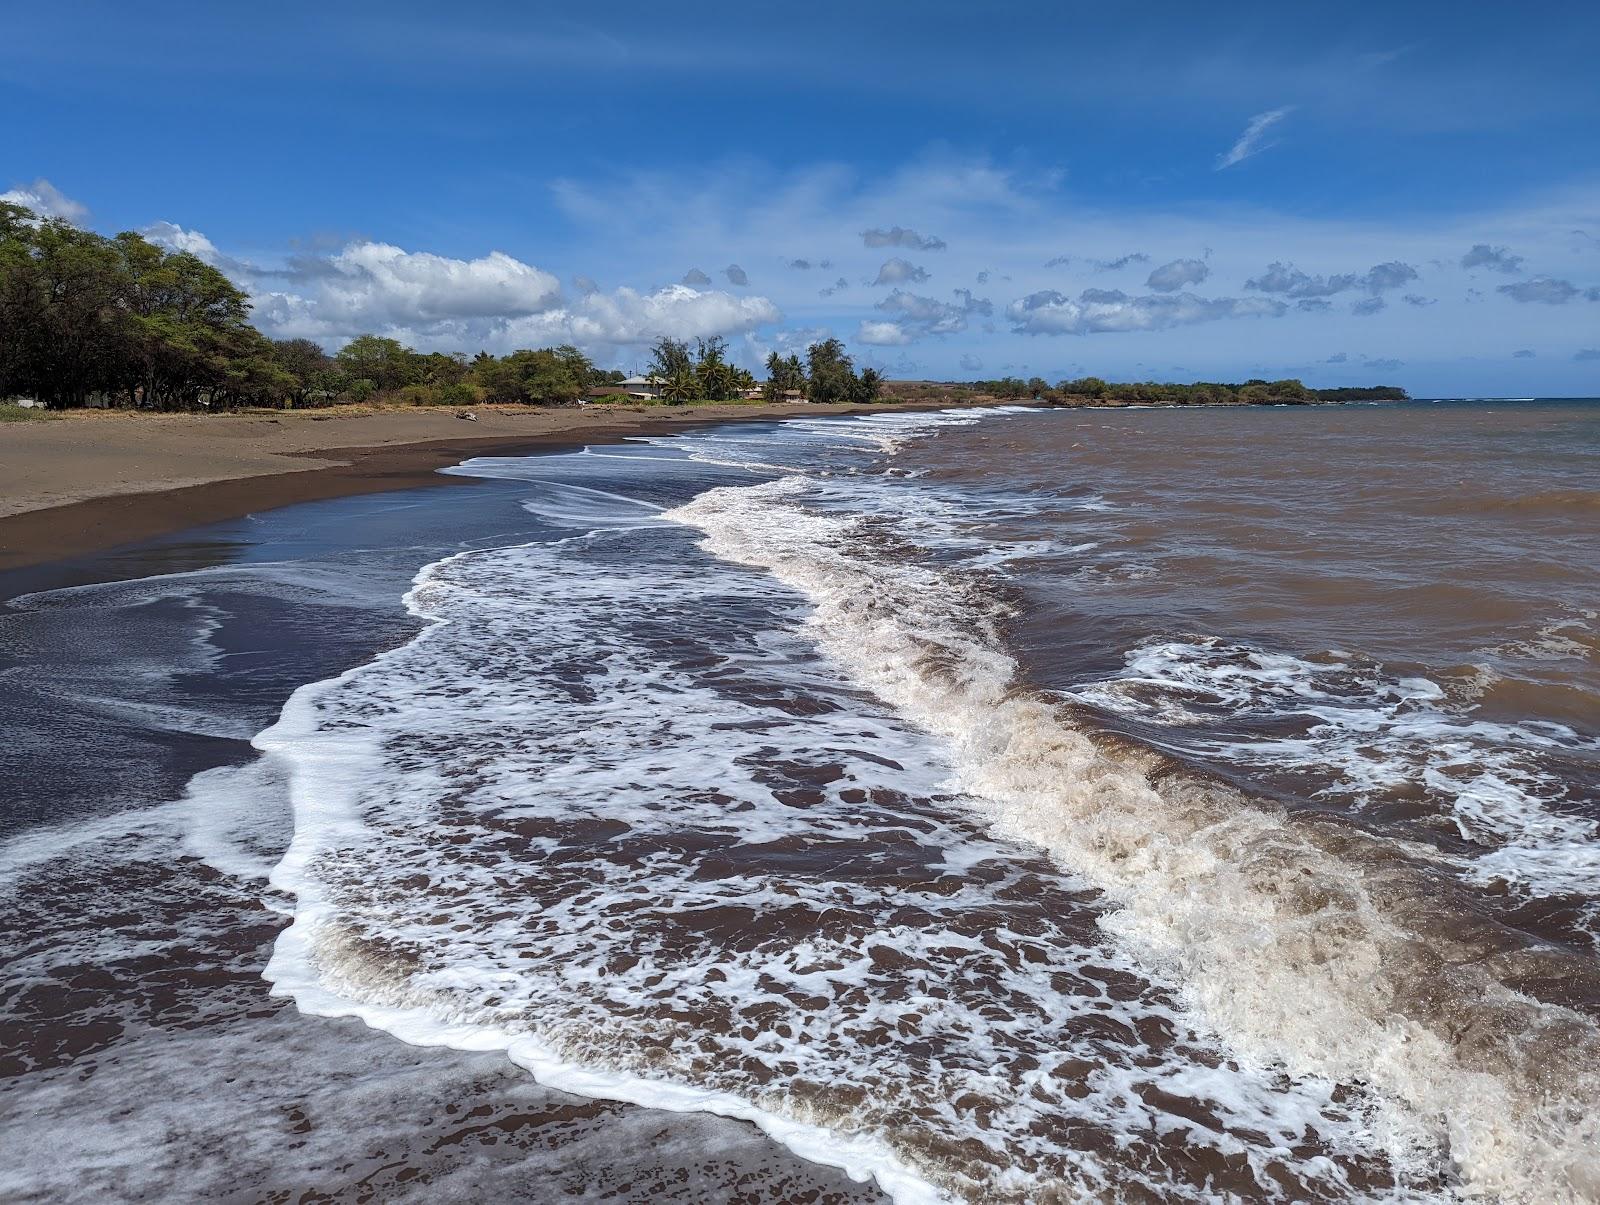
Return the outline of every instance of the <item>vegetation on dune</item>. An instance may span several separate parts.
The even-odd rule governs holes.
[[[1268,404],[1407,399],[1406,390],[1395,386],[1348,387],[1329,389],[1311,389],[1295,378],[1273,381],[1254,379],[1241,383],[1197,382],[1190,383],[1152,382],[1111,383],[1094,376],[1061,381],[1053,389],[1039,376],[1026,381],[1015,376],[996,380],[967,382],[957,388],[967,393],[1014,400],[1031,399],[1063,402],[1198,405]]]

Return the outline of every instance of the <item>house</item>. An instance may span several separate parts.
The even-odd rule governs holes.
[[[659,399],[663,395],[665,383],[663,379],[655,375],[628,377],[613,387],[614,391],[624,392],[630,397],[640,400]]]

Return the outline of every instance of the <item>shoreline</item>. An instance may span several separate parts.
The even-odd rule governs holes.
[[[461,481],[437,471],[473,456],[551,450],[597,442],[617,442],[634,435],[735,422],[916,410],[919,403],[893,402],[864,405],[822,405],[801,403],[685,407],[599,407],[479,412],[480,423],[467,428],[450,413],[396,411],[356,416],[303,414],[277,421],[269,416],[179,416],[111,415],[0,430],[0,477],[21,487],[0,495],[0,575],[123,547],[184,530],[293,504]],[[109,465],[133,477],[105,477]],[[961,404],[974,407],[1002,404],[986,401]],[[369,442],[341,442],[352,434]],[[313,421],[339,425],[312,429]]]

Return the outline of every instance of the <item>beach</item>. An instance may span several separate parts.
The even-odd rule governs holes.
[[[531,449],[725,421],[757,421],[806,414],[844,414],[896,409],[892,402],[863,407],[801,403],[730,403],[684,406],[476,407],[470,422],[448,408],[363,411],[356,408],[228,414],[146,414],[121,411],[79,411],[37,421],[0,424],[0,571],[47,562],[296,502],[446,482],[436,470],[472,455],[521,447]]]

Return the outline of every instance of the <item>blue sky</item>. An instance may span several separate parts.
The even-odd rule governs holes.
[[[18,4],[2,0],[0,190],[107,232],[135,228],[208,257],[251,289],[264,330],[336,343],[363,329],[393,333],[419,346],[466,350],[577,341],[604,363],[636,368],[655,334],[723,333],[748,361],[831,332],[895,376],[1298,377],[1320,384],[1392,380],[1422,394],[1600,394],[1600,7],[1592,4],[811,4],[368,5]]]

